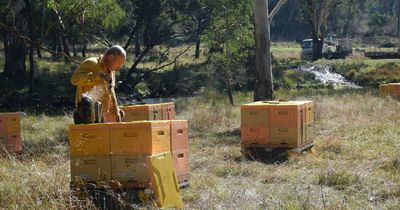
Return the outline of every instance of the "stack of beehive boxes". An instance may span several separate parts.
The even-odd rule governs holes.
[[[400,97],[400,83],[387,83],[389,84],[384,84],[380,85],[379,90],[379,95],[382,96],[387,96]]]
[[[4,147],[8,153],[16,153],[22,151],[21,135],[20,126],[20,114],[18,113],[0,113],[0,147]]]
[[[288,101],[284,102],[280,101],[265,101],[246,104],[241,106],[241,131],[242,147],[245,148],[257,147],[272,148],[300,148],[309,145],[313,143],[313,133],[314,113],[314,105],[312,101]]]
[[[169,200],[177,201],[179,191],[174,191],[174,183],[178,184],[176,174],[172,168],[173,164],[172,156],[170,150],[170,127],[171,125],[169,121],[136,121],[134,122],[96,124],[71,125],[69,131],[70,137],[71,159],[71,183],[74,188],[93,185],[93,188],[142,188],[152,188],[157,195],[159,206],[166,207],[163,203]],[[168,196],[161,194],[165,190],[169,191]],[[171,165],[170,169],[165,166]]]
[[[148,120],[152,121],[157,120],[168,120],[170,124],[170,150],[173,157],[174,165],[180,186],[185,186],[188,184],[190,176],[189,161],[189,145],[188,124],[188,120],[175,120],[175,107],[173,101],[168,103],[152,104],[137,105],[120,107],[125,113],[124,122],[131,122],[141,120]]]

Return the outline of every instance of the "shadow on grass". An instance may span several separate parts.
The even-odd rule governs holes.
[[[216,133],[217,143],[222,145],[229,146],[240,144],[240,129],[238,128],[236,128],[232,130],[227,130],[220,132]]]

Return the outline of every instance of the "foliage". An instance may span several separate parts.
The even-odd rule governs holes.
[[[214,71],[216,77],[225,89],[228,89],[229,95],[232,94],[230,90],[233,85],[239,85],[246,81],[246,67],[242,64],[248,64],[254,56],[254,45],[252,17],[252,5],[251,1],[245,1],[223,0],[214,6],[210,25],[203,36],[203,40],[206,42],[210,49],[209,59],[211,67]],[[252,66],[246,66],[250,68]]]
[[[343,75],[350,80],[360,85],[364,86],[368,86],[377,87],[383,83],[396,82],[400,81],[400,63],[394,60],[388,62],[376,61],[369,61],[371,62],[365,61],[363,62],[355,60],[347,60],[343,62],[336,62],[334,65],[335,71]]]

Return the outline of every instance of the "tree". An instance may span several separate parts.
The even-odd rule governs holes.
[[[210,51],[208,58],[213,74],[217,80],[222,84],[222,89],[227,93],[230,103],[234,106],[233,93],[233,86],[242,83],[245,72],[243,65],[253,54],[254,44],[253,34],[254,28],[252,22],[252,0],[241,1],[233,0],[222,0],[214,4],[211,15],[210,26],[206,29],[202,38],[209,47]]]
[[[9,39],[9,43],[7,47],[7,51],[6,55],[4,71],[5,76],[7,76],[13,79],[23,79],[25,76],[26,68],[25,63],[26,57],[28,50],[26,43],[22,40],[15,34],[11,34]],[[25,0],[16,0],[14,7],[15,13],[13,29],[14,27],[16,31],[22,35],[27,36],[29,31],[28,28],[29,12]]]
[[[286,0],[279,0],[273,10],[269,13],[268,0],[255,0],[254,9],[255,31],[256,53],[256,85],[254,93],[254,101],[266,100],[270,100],[274,98],[273,89],[272,66],[270,44],[271,40],[270,31],[270,24],[274,16],[279,10],[286,2]]]
[[[193,32],[187,31],[181,26],[186,26],[191,17],[184,13],[183,12],[187,2],[183,0],[174,1],[162,0],[150,0],[146,1],[136,0],[132,0],[129,2],[124,2],[123,8],[124,8],[129,17],[124,25],[130,29],[129,37],[125,46],[126,50],[130,45],[131,41],[134,36],[144,38],[141,41],[140,52],[136,52],[138,56],[135,57],[132,65],[128,70],[124,77],[122,88],[132,88],[139,83],[152,72],[162,69],[175,63],[176,59],[189,49],[187,48],[179,53],[171,61],[168,56],[170,48],[168,44],[169,41],[179,38],[186,38]],[[138,66],[143,60],[149,52],[153,52],[158,53],[154,66],[146,70],[139,70]],[[159,46],[158,50],[154,50],[155,46]]]
[[[322,58],[322,53],[323,45],[327,28],[327,20],[329,13],[329,9],[332,3],[339,3],[332,0],[301,0],[301,7],[304,19],[311,27],[311,37],[313,41],[313,54],[312,59],[315,60]]]

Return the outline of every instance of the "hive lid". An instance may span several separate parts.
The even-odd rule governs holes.
[[[178,182],[174,168],[173,161],[171,153],[167,152],[168,153],[164,153],[157,155],[151,156],[150,159],[152,175],[152,188],[156,195],[156,202],[158,207],[163,208],[183,208],[183,204],[179,189]]]
[[[89,124],[73,124],[69,125],[70,130],[71,129],[78,130],[85,130],[102,129],[108,129],[110,123],[93,123]]]
[[[170,121],[166,120],[152,120],[150,121],[140,121],[122,122],[116,122],[108,123],[111,129],[112,128],[125,128],[130,127],[128,128],[137,127],[144,127],[153,126],[151,127],[160,126],[168,126],[170,125]]]
[[[248,103],[250,104],[245,104],[241,106],[242,109],[251,108],[264,108],[281,107],[296,107],[302,105],[306,105],[304,104],[309,103],[313,101],[257,101],[259,102]]]
[[[148,109],[154,107],[158,107],[162,105],[160,104],[141,104],[139,105],[135,105],[123,106],[119,107],[122,109]]]

